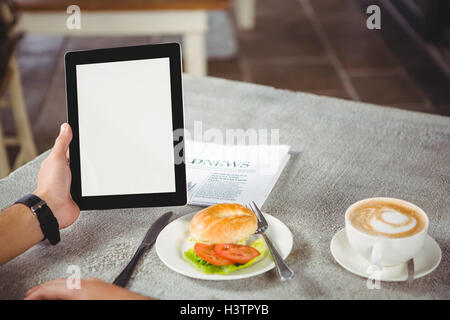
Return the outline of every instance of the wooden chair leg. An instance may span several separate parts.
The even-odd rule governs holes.
[[[0,121],[0,178],[6,177],[9,174],[10,170],[9,160],[8,159],[6,145],[5,139],[3,135],[3,131],[1,122],[1,118]]]
[[[13,170],[33,159],[37,156],[37,152],[33,137],[23,96],[20,75],[20,73],[15,55],[13,55],[10,62],[10,66],[12,70],[12,73],[9,85],[10,101],[18,137],[21,148],[13,166]]]
[[[183,36],[183,41],[184,49],[183,54],[185,62],[185,72],[189,73],[193,75],[202,76],[207,76],[207,60],[205,44],[205,33],[190,33]]]
[[[250,30],[254,28],[255,24],[255,14],[256,0],[234,0],[234,10],[237,24],[239,29],[244,30]]]

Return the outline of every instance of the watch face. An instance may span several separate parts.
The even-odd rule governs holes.
[[[31,209],[34,213],[37,209],[38,210],[44,206],[45,204],[46,206],[46,202],[44,200],[40,200],[38,203],[32,206],[31,205]]]

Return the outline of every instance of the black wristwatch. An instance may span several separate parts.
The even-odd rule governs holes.
[[[60,240],[59,224],[57,220],[45,201],[33,194],[28,194],[16,201],[15,204],[19,203],[28,206],[38,219],[40,224],[41,229],[44,235],[44,239],[42,240],[48,239],[52,245],[56,245]]]

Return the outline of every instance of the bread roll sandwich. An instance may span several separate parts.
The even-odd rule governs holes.
[[[213,273],[226,274],[252,265],[263,257],[266,251],[263,239],[260,238],[247,245],[251,236],[257,231],[257,219],[253,211],[239,204],[219,204],[211,206],[200,211],[195,214],[190,223],[190,232],[192,239],[195,243],[194,247],[185,252],[185,259],[196,268],[206,273]]]

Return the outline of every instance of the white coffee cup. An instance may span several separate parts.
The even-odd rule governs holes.
[[[345,217],[345,228],[348,241],[352,248],[372,264],[381,268],[398,265],[406,262],[415,256],[421,251],[425,243],[429,222],[427,215],[421,208],[409,202],[403,200],[392,198],[369,198],[357,202],[353,204],[346,210]],[[409,206],[422,215],[425,221],[425,225],[423,229],[412,235],[398,238],[393,238],[370,234],[361,230],[354,226],[350,220],[349,215],[355,207],[371,202],[372,201],[394,201]]]

